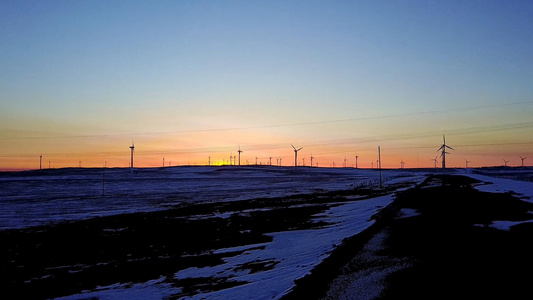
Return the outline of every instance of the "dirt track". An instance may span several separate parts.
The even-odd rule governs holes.
[[[533,267],[533,246],[530,241],[533,234],[533,223],[524,223],[513,226],[508,231],[496,229],[488,225],[497,220],[523,221],[532,219],[533,204],[522,201],[509,194],[499,194],[480,192],[472,188],[476,181],[464,176],[433,176],[420,186],[400,194],[394,202],[377,216],[378,222],[361,234],[348,240],[327,260],[315,269],[311,275],[297,282],[297,287],[286,299],[318,298],[335,299],[392,299],[471,298],[519,298],[530,294],[531,271]]]

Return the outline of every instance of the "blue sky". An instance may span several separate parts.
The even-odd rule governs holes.
[[[211,147],[237,143],[255,145],[267,140],[271,144],[318,140],[327,145],[330,139],[421,132],[425,130],[447,130],[530,120],[532,105],[503,105],[533,101],[533,2],[525,1],[153,1],[1,1],[0,6],[0,97],[2,104],[0,137],[23,137],[115,134],[127,141],[141,133],[193,131],[206,129],[239,128],[325,121],[497,105],[494,109],[479,108],[473,111],[387,119],[385,123],[379,118],[363,121],[263,129],[255,131],[216,132],[217,137],[191,135],[144,137],[147,145],[164,153],[173,147],[164,140],[178,139],[184,147]],[[29,148],[41,147],[36,141],[18,140],[15,146],[6,146],[3,154],[29,153]],[[110,141],[76,140],[86,150],[89,144],[98,144],[104,150],[93,147],[93,151],[115,151]],[[60,153],[64,145],[52,140],[43,150]],[[502,140],[500,131],[479,142]],[[522,129],[513,140],[530,142]],[[420,145],[434,144],[421,140]]]

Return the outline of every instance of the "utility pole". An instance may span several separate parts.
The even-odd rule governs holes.
[[[106,196],[105,195],[105,176],[106,160],[104,163],[104,167],[102,173],[102,197]]]
[[[380,146],[378,146],[378,153],[379,169],[380,185],[380,189],[382,186],[382,178],[381,165],[381,161]]]

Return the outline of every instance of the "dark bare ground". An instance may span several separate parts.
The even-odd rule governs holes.
[[[177,279],[173,276],[177,271],[192,267],[214,266],[222,263],[223,258],[242,254],[238,252],[213,253],[217,249],[269,242],[272,238],[265,233],[316,228],[326,225],[313,219],[312,215],[319,214],[349,196],[357,196],[364,199],[383,193],[370,190],[360,189],[356,190],[309,195],[299,195],[273,199],[268,199],[183,205],[174,209],[157,212],[128,214],[14,230],[0,231],[0,291],[5,299],[43,299],[75,294],[80,292],[118,283],[131,284],[162,278],[174,287],[181,289],[181,293],[170,298],[177,298],[201,292],[207,292],[247,283],[217,278],[201,278]],[[246,270],[251,273],[275,268],[276,261],[258,261],[236,267],[240,270]]]
[[[530,296],[533,265],[533,223],[524,223],[513,226],[508,232],[487,226],[497,220],[520,221],[533,219],[533,205],[516,198],[511,193],[501,194],[479,192],[471,187],[478,182],[465,176],[431,176],[420,186],[398,195],[396,200],[376,216],[376,223],[361,234],[346,240],[335,252],[309,275],[298,281],[295,289],[285,299],[373,299],[492,298],[526,298]],[[419,214],[415,216],[400,218],[400,211],[406,208],[416,209]]]

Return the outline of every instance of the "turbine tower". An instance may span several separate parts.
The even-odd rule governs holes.
[[[469,162],[466,158],[465,161],[466,168],[468,168],[468,164],[470,161]]]
[[[312,153],[310,158],[311,162],[311,167],[313,167],[313,162],[314,156],[313,158]]]
[[[296,149],[291,143],[292,148],[293,147],[295,155],[295,167],[297,167],[297,152],[301,150],[303,147],[301,147],[298,149]]]
[[[528,158],[526,157],[518,156],[521,158],[522,164],[522,169],[524,166],[524,160]]]
[[[244,152],[240,149],[240,145],[239,144],[238,155],[239,153],[239,158],[238,163],[239,161],[239,167],[241,165],[240,162],[241,153]]]
[[[504,167],[507,167],[507,163],[510,161],[503,159],[504,163]]]
[[[446,145],[445,141],[445,137],[443,134],[443,145],[436,151],[442,151],[441,155],[442,159],[442,168],[445,169],[446,167],[446,163],[445,158],[446,154],[451,154],[447,152],[446,153],[446,148],[453,150],[454,150],[453,148],[447,145]]]
[[[134,143],[132,139],[132,144],[129,148],[131,149],[131,165],[130,163],[131,172],[133,172],[133,167],[134,151]]]
[[[356,155],[355,158],[355,168],[358,169],[358,155]]]

